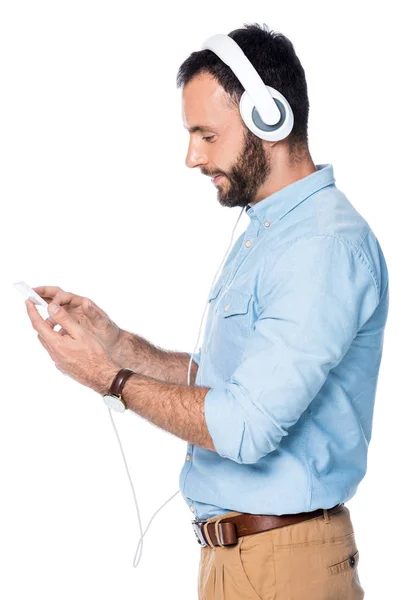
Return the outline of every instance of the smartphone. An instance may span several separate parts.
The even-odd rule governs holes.
[[[29,299],[36,305],[42,306],[47,308],[48,304],[45,300],[38,295],[28,284],[23,281],[12,284],[16,287],[16,289],[26,298],[24,299]]]
[[[42,298],[25,282],[21,281],[13,284],[16,289],[26,298],[24,299],[29,299],[38,307],[38,311],[45,320],[50,316],[48,310],[48,303]],[[61,325],[57,324],[54,327],[54,331],[58,332],[62,327]]]

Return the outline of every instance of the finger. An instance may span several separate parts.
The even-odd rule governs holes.
[[[55,286],[37,286],[39,287],[33,288],[42,298],[51,303],[52,301],[62,306],[68,304],[70,308],[76,308],[82,305],[82,303],[85,297],[65,291],[59,287]]]
[[[47,324],[50,329],[54,330],[54,327],[58,324],[51,318],[53,317],[49,317],[45,319],[45,323]]]
[[[53,361],[55,361],[55,358],[49,345],[48,345],[40,334],[37,335],[39,341],[49,354]]]
[[[40,314],[31,300],[27,299],[25,303],[29,317],[30,317],[33,328],[41,335],[46,342],[51,343],[55,343],[59,339],[58,334],[51,329],[48,324],[46,324],[44,320]]]
[[[76,339],[82,335],[83,329],[69,314],[66,309],[53,302],[48,306],[49,315],[55,322],[57,324],[61,326],[72,338]]]
[[[61,289],[58,289],[54,295],[49,298],[49,299],[50,303],[52,301],[60,305],[63,305],[71,303],[73,297],[73,293],[67,292]],[[46,300],[48,297],[45,296]]]
[[[31,288],[39,295],[44,298],[52,299],[56,294],[57,292],[62,291],[60,287],[56,286],[38,286]]]
[[[33,289],[44,299],[50,303],[52,301],[60,305],[70,304],[71,307],[77,307],[81,302],[81,297],[65,291],[58,287],[54,286],[40,286]]]
[[[55,323],[51,317],[48,317],[45,321],[45,322],[53,331],[57,331],[60,335],[65,335],[68,333],[63,329],[56,323]],[[60,327],[60,329],[56,330],[55,327]]]
[[[55,363],[56,368],[62,373],[65,375],[67,374],[64,372],[56,361],[56,356],[53,355],[52,351],[48,345],[43,339],[40,334],[38,334],[38,338],[43,347],[46,349],[54,363]]]

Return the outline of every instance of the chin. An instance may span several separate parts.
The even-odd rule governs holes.
[[[238,206],[243,206],[239,201],[232,203],[232,200],[223,196],[223,195],[218,194],[218,200],[221,205],[225,207],[230,207],[230,208]]]

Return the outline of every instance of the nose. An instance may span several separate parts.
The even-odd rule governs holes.
[[[190,168],[193,168],[200,165],[204,165],[208,162],[207,158],[204,153],[200,149],[200,148],[193,143],[190,143],[189,146],[185,161],[185,165]]]

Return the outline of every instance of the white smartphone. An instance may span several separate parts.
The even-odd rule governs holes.
[[[50,316],[48,310],[48,303],[42,298],[25,282],[21,281],[13,284],[16,289],[26,298],[24,299],[29,299],[38,307],[38,311],[45,320]],[[61,325],[57,324],[54,327],[54,331],[58,332],[62,327]]]
[[[38,295],[28,284],[23,281],[12,284],[16,287],[16,289],[26,298],[24,299],[29,299],[36,305],[42,306],[47,308],[48,304],[45,300]]]

